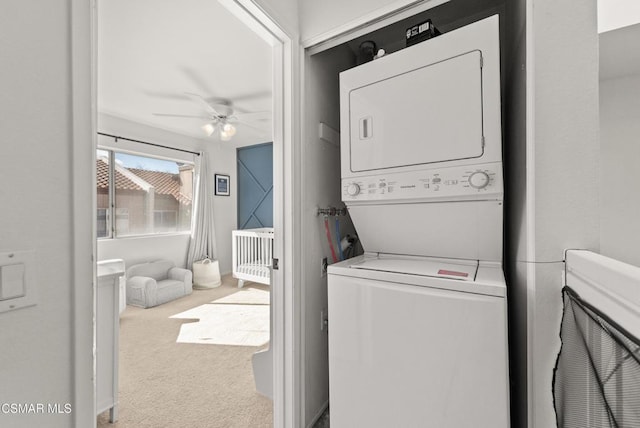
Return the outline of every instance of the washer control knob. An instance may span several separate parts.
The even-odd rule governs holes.
[[[359,194],[360,192],[360,187],[359,185],[355,183],[352,183],[348,185],[347,190],[347,194],[351,196],[355,196]]]
[[[487,173],[482,171],[476,171],[470,175],[468,179],[470,186],[476,189],[482,189],[486,187],[489,183],[490,179]]]

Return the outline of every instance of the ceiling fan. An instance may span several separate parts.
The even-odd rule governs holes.
[[[205,109],[206,115],[193,115],[153,113],[156,116],[172,117],[195,118],[199,118],[207,120],[201,127],[207,136],[217,136],[223,141],[229,141],[236,134],[237,130],[235,124],[240,124],[252,128],[261,133],[265,131],[249,124],[246,120],[257,120],[264,121],[270,119],[270,113],[267,111],[236,114],[230,103],[226,104],[221,103],[217,104],[209,103],[205,98],[198,94],[185,92],[185,95],[197,102]]]

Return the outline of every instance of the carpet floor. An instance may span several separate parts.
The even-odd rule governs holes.
[[[120,319],[119,416],[115,425],[108,422],[108,411],[98,415],[98,428],[152,428],[187,428],[272,427],[272,401],[255,391],[251,360],[252,354],[266,346],[237,346],[208,343],[176,343],[182,326],[187,323],[198,323],[199,319],[171,318],[221,299],[221,305],[242,303],[244,299],[238,299],[242,292],[268,291],[268,286],[248,282],[243,289],[238,289],[235,280],[225,275],[221,287],[205,290],[196,290],[190,295],[154,308],[145,309],[127,306]],[[250,301],[249,305],[262,305],[264,301]]]

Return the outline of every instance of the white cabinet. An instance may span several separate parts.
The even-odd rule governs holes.
[[[120,292],[119,288],[120,279],[124,274],[124,268],[113,264],[99,263],[97,268],[96,311],[96,405],[98,414],[110,409],[110,422],[116,422],[118,413],[118,364],[119,342],[119,298]]]

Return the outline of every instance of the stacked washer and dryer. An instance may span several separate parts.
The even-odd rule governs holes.
[[[494,16],[340,73],[342,195],[366,253],[328,267],[330,414],[332,428],[373,427],[498,428],[509,427],[509,390],[507,334],[507,295],[502,267],[503,229],[503,191],[501,123],[499,29],[498,16]]]

